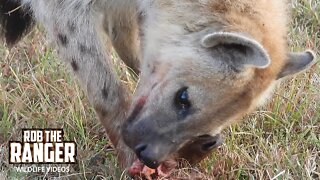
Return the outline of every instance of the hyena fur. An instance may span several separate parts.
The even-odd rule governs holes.
[[[55,44],[59,57],[66,62],[77,78],[85,91],[101,122],[104,126],[111,141],[116,149],[121,167],[127,167],[131,165],[135,157],[134,153],[122,142],[120,131],[130,104],[130,94],[125,86],[119,80],[113,68],[109,51],[110,47],[110,41],[123,61],[135,72],[139,75],[140,53],[140,32],[139,25],[145,13],[138,10],[136,1],[118,1],[114,0],[101,2],[76,0],[64,0],[44,1],[32,0],[14,1],[8,0],[0,2],[0,32],[8,47],[12,47],[25,35],[32,29],[36,22],[40,22],[45,28],[48,38]],[[193,148],[182,148],[180,157],[195,163],[199,161],[209,153],[212,148],[205,151],[199,148],[199,144],[211,142],[215,142],[215,148],[221,144],[221,140],[219,136],[207,136],[206,138],[202,137],[196,141],[188,145]],[[104,37],[107,33],[108,39]]]
[[[287,1],[280,0],[159,0],[22,0],[23,11],[28,12],[23,18],[34,16],[37,21],[43,24],[51,40],[56,43],[59,56],[69,64],[85,90],[91,103],[95,109],[111,140],[116,146],[125,167],[131,164],[134,157],[130,149],[134,150],[138,158],[149,167],[155,168],[175,153],[190,154],[206,152],[217,144],[211,141],[203,143],[195,150],[188,151],[196,138],[214,137],[224,128],[240,119],[265,101],[276,83],[285,77],[299,72],[311,66],[316,56],[310,51],[299,53],[288,53],[287,40]],[[130,94],[117,78],[110,60],[108,44],[103,41],[105,34],[102,32],[107,32],[109,37],[122,60],[135,71],[140,72],[140,80],[131,103]],[[11,38],[5,22],[11,17],[2,17],[4,33],[9,45],[17,41],[24,30]],[[24,29],[34,22],[31,19]],[[6,0],[2,5],[10,1]]]
[[[103,41],[105,29],[103,25],[104,17],[110,13],[119,20],[118,27],[112,27],[110,22],[111,33],[110,39],[112,40],[121,36],[125,42],[118,42],[123,44],[129,46],[132,35],[128,36],[126,31],[132,32],[128,29],[122,28],[122,25],[126,26],[127,24],[136,22],[137,15],[135,10],[136,8],[134,1],[103,1],[81,0],[26,0],[18,1],[6,0],[1,2],[0,7],[1,33],[9,47],[13,45],[23,37],[33,26],[35,21],[41,23],[45,29],[49,39],[55,44],[59,57],[65,61],[78,79],[90,102],[106,130],[111,141],[116,148],[119,155],[121,166],[126,167],[132,163],[134,155],[122,141],[120,133],[121,127],[126,116],[126,112],[130,104],[130,98],[128,90],[123,85],[118,78],[113,68],[110,54],[108,44]],[[137,46],[133,46],[126,49],[128,55],[122,59],[133,67],[131,68],[137,71],[138,62],[134,66],[133,62],[138,61],[137,53],[128,51],[136,51]],[[115,14],[121,14],[121,17],[116,16]],[[115,28],[121,29],[121,31],[116,30]],[[121,55],[126,53],[118,53]],[[118,33],[118,35],[113,34]],[[127,56],[132,55],[132,57]]]

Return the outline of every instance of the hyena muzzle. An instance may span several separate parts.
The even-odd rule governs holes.
[[[55,43],[60,57],[64,59],[79,80],[89,99],[117,150],[123,166],[128,167],[135,159],[132,149],[138,158],[148,167],[155,168],[170,157],[183,158],[193,162],[199,161],[221,142],[219,134],[221,130],[262,104],[277,82],[283,78],[306,69],[314,63],[314,54],[310,51],[299,53],[289,53],[286,40],[287,29],[286,0],[258,0],[254,1],[244,0],[227,1],[223,0],[111,0],[23,0],[17,1],[5,0],[0,2],[0,12],[1,30],[8,45],[13,45],[32,27],[34,18],[44,26],[50,39]],[[140,81],[131,101],[130,94],[125,86],[121,83],[113,69],[108,44],[105,37],[106,34],[122,60],[135,71],[140,74]]]

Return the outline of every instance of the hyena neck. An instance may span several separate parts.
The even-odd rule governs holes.
[[[101,122],[105,128],[110,140],[117,150],[121,166],[126,167],[132,163],[134,157],[130,150],[125,146],[121,138],[121,127],[125,119],[128,106],[130,102],[129,93],[127,89],[121,82],[113,68],[110,52],[106,51],[108,49],[102,41],[100,29],[102,29],[101,19],[102,15],[96,9],[98,5],[95,1],[82,1],[66,0],[62,1],[32,0],[28,0],[28,4],[34,12],[35,17],[45,28],[49,37],[56,45],[59,57],[65,61],[77,78],[85,91],[91,104],[98,115]]]

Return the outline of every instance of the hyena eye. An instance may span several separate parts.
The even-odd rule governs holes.
[[[177,93],[175,99],[175,105],[181,112],[179,113],[185,114],[187,111],[191,106],[191,104],[189,100],[189,95],[187,89],[187,87],[183,87],[185,88],[181,88]]]

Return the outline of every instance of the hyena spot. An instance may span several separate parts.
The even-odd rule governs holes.
[[[68,43],[68,39],[66,35],[62,34],[59,33],[58,36],[59,42],[64,46],[66,46]]]
[[[81,2],[79,2],[75,4],[74,8],[75,10],[79,10],[81,7]]]
[[[159,83],[154,83],[156,84],[153,84],[151,89],[154,89],[158,84]]]
[[[118,31],[116,27],[114,27],[113,26],[111,35],[114,40],[116,40],[118,36]]]
[[[151,75],[152,74],[156,73],[156,67],[154,66],[151,71]]]
[[[67,25],[70,32],[73,33],[75,32],[76,26],[74,23],[75,22],[69,21]]]
[[[102,95],[104,99],[108,99],[109,93],[109,89],[107,85],[106,86],[106,82],[105,82],[103,87],[102,90]]]
[[[90,50],[88,47],[82,44],[79,44],[79,49],[81,53],[88,53]]]
[[[78,71],[79,67],[78,69],[78,65],[74,59],[73,61],[72,59],[71,66],[74,71]]]
[[[142,12],[139,12],[138,17],[138,24],[140,24],[144,21],[146,14],[144,11],[140,11]]]

